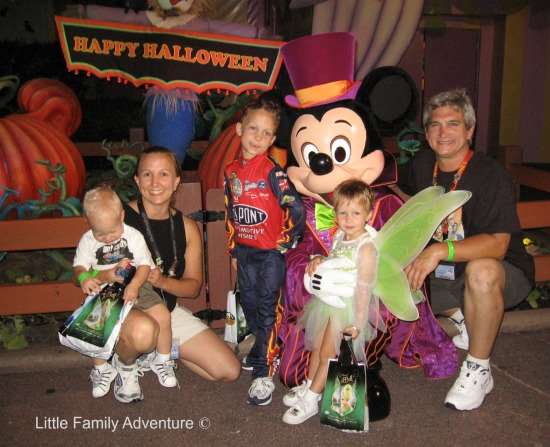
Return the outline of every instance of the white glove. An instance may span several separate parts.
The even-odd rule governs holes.
[[[317,297],[322,301],[327,304],[337,308],[344,308],[345,304],[340,296],[353,296],[356,280],[356,274],[342,270],[343,267],[349,267],[349,261],[345,259],[331,259],[320,264],[316,272],[311,277],[305,272],[304,279],[304,286],[309,293]]]

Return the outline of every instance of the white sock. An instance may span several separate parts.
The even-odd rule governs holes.
[[[155,359],[156,362],[160,363],[164,363],[170,360],[170,355],[169,353],[165,354],[160,354],[162,353],[157,352]]]
[[[307,378],[306,381],[306,386],[309,390],[311,388],[312,380],[312,379]]]
[[[309,387],[304,396],[304,400],[308,402],[309,403],[313,403],[317,404],[319,395],[321,393],[317,393],[313,392]]]
[[[473,362],[478,364],[484,368],[487,369],[489,369],[490,364],[490,360],[489,358],[485,359],[480,359],[475,357],[470,354],[468,354],[466,358],[467,361]]]
[[[460,308],[453,313],[453,314],[448,317],[458,324],[462,323],[464,320],[464,316]]]
[[[97,365],[94,365],[94,368],[101,372],[103,372],[107,370],[110,366],[111,365],[107,362]]]

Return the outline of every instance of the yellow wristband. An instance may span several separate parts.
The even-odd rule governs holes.
[[[455,254],[455,249],[453,241],[448,240],[446,241],[447,243],[448,253],[447,260],[448,262],[452,262],[454,260]]]

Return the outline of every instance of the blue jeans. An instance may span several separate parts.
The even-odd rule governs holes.
[[[275,250],[263,250],[241,245],[236,248],[236,257],[238,265],[237,279],[241,302],[248,327],[256,337],[254,345],[247,357],[247,361],[253,368],[253,378],[268,376],[269,367],[267,363],[267,348],[272,328],[275,322],[277,299],[285,278],[285,260],[283,255]]]

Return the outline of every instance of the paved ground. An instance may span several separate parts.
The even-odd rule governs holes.
[[[550,330],[542,329],[533,332],[505,333],[500,336],[492,360],[495,388],[480,410],[469,412],[458,412],[443,407],[442,401],[453,379],[434,381],[426,379],[419,370],[401,370],[385,358],[383,374],[392,394],[392,411],[387,419],[373,423],[367,434],[349,434],[320,426],[318,418],[314,417],[300,426],[288,427],[280,420],[285,408],[281,402],[283,387],[278,385],[273,404],[261,408],[248,406],[244,401],[250,378],[245,372],[235,384],[207,383],[183,368],[177,371],[181,390],[162,389],[151,372],[141,379],[146,398],[142,403],[127,405],[119,404],[111,394],[101,399],[91,398],[87,363],[82,359],[67,355],[64,347],[40,346],[26,355],[27,360],[19,365],[0,355],[0,407],[0,446],[36,445],[43,446],[75,445],[95,447],[117,445],[151,446],[160,444],[165,446],[280,445],[296,446],[373,445],[402,446],[530,446],[545,447],[550,445]],[[162,428],[153,428],[154,424],[171,424]],[[184,418],[193,428],[183,427]],[[59,365],[59,369],[51,369],[52,364]]]

